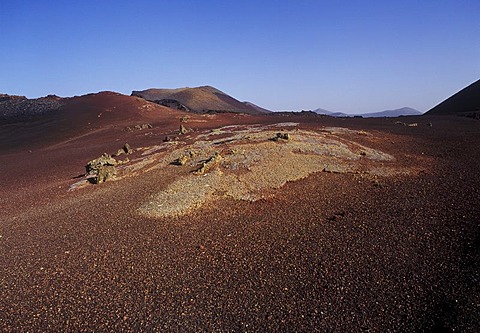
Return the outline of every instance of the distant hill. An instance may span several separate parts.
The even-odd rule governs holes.
[[[187,111],[199,113],[218,112],[230,112],[254,114],[261,114],[265,113],[264,109],[250,103],[244,103],[211,86],[200,86],[202,87],[190,88],[166,89],[149,89],[141,91],[133,91],[132,96],[140,97],[152,102],[170,107],[176,108]]]
[[[449,114],[474,113],[480,111],[480,80],[479,80],[466,87],[439,104],[427,112],[426,114],[432,115]]]
[[[340,112],[333,112],[320,108],[313,111],[320,114],[328,115],[334,117],[349,117],[360,116],[365,118],[378,117],[395,117],[413,115],[421,115],[421,112],[412,108],[406,107],[390,110],[386,110],[378,112],[358,114],[348,114]]]
[[[422,115],[423,113],[415,109],[407,107],[397,109],[380,111],[381,112],[367,113],[361,114],[361,116],[366,118],[373,117],[390,117],[409,116]]]
[[[312,111],[318,114],[321,114],[330,116],[335,117],[348,117],[353,115],[346,114],[341,112],[334,112],[319,108]]]

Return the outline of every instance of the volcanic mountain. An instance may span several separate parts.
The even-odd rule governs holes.
[[[269,111],[247,102],[242,102],[211,86],[200,86],[202,87],[190,88],[164,89],[149,89],[141,91],[133,91],[131,96],[137,96],[156,103],[181,110],[189,111],[197,113],[207,113],[230,112],[252,114],[257,114],[268,113]]]
[[[428,111],[427,114],[432,115],[457,114],[476,113],[480,112],[480,80],[478,80],[456,93],[439,104]]]

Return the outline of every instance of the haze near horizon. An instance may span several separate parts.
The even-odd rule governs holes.
[[[134,90],[211,85],[241,100],[246,100],[272,110],[324,109],[349,113],[372,112],[409,106],[423,112],[480,78],[480,24],[477,18],[480,8],[479,1],[369,2],[351,1],[347,5],[322,1],[220,1],[208,0],[203,2],[181,1],[113,1],[70,3],[58,1],[1,1],[0,6],[0,31],[2,38],[0,49],[0,93],[24,95],[32,98],[52,94],[70,96],[105,90],[129,94]]]

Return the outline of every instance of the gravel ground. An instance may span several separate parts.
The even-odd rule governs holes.
[[[180,218],[146,218],[136,212],[138,206],[179,178],[178,168],[156,170],[120,180],[68,192],[68,188],[90,157],[82,148],[86,142],[81,140],[48,150],[0,155],[3,188],[0,204],[5,207],[0,228],[0,328],[2,332],[172,332],[253,332],[276,331],[282,332],[345,331],[397,332],[480,331],[479,226],[480,175],[477,170],[480,159],[480,121],[446,117],[411,118],[420,124],[418,128],[398,125],[388,119],[293,119],[306,129],[317,129],[323,126],[338,126],[375,133],[375,141],[358,135],[357,142],[396,156],[399,167],[416,161],[419,172],[414,175],[373,179],[353,174],[315,173],[304,179],[288,183],[269,198],[252,203],[225,198],[217,200]],[[433,126],[420,126],[429,121]]]

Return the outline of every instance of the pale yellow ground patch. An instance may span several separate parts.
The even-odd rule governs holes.
[[[221,157],[203,173],[191,172],[173,182],[164,190],[154,195],[137,210],[140,214],[152,217],[166,217],[186,214],[192,210],[214,200],[227,197],[239,200],[255,201],[264,198],[270,197],[287,182],[302,179],[315,172],[323,171],[345,173],[366,173],[383,176],[407,172],[403,170],[397,170],[394,165],[394,157],[385,153],[359,144],[336,135],[346,133],[350,134],[350,130],[334,128],[318,132],[295,129],[296,123],[285,123],[266,126],[233,126],[221,128],[208,133],[197,136],[198,141],[192,144],[172,151],[162,156],[156,167],[190,168],[194,171],[198,169],[207,161],[217,154]],[[290,134],[290,139],[273,141],[280,128],[287,128],[282,132]],[[187,163],[181,166],[166,165],[183,156],[188,156]],[[368,170],[359,167],[359,159],[368,159],[372,167]]]

